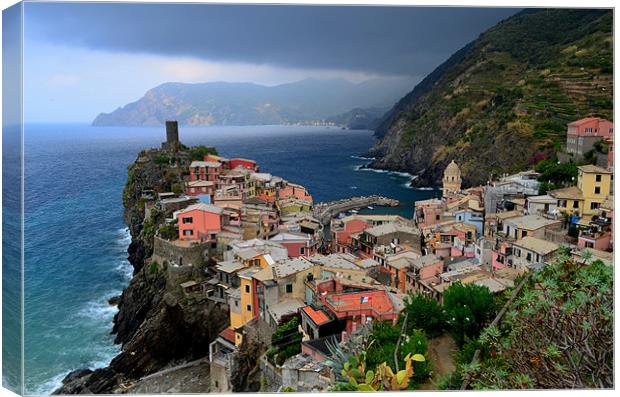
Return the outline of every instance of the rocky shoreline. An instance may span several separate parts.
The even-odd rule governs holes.
[[[165,268],[158,269],[147,265],[153,252],[154,242],[153,234],[144,228],[145,216],[143,194],[144,190],[169,191],[181,178],[181,164],[177,163],[175,167],[163,166],[155,160],[163,154],[160,150],[141,151],[136,161],[128,169],[128,178],[123,195],[124,219],[131,233],[131,242],[128,249],[128,259],[134,270],[132,279],[120,296],[111,298],[109,303],[118,307],[111,333],[115,335],[115,343],[121,344],[121,351],[106,368],[92,369],[83,368],[72,371],[63,379],[62,386],[52,394],[98,394],[125,393],[138,384],[141,378],[158,371],[174,363],[188,362],[208,356],[209,344],[217,335],[226,323],[226,313],[210,301],[188,302],[180,291],[177,280],[172,278]],[[151,228],[157,228],[165,219],[161,216],[152,220]],[[196,269],[192,277],[204,277],[204,269]],[[183,163],[189,160],[181,158],[179,162]]]

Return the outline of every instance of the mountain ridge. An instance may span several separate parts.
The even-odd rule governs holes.
[[[612,120],[613,99],[612,14],[609,10],[536,9],[524,11],[502,21],[457,52],[424,79],[383,117],[376,130],[378,141],[368,153],[376,158],[371,167],[417,174],[414,184],[420,187],[439,184],[445,166],[453,159],[460,165],[465,185],[483,184],[494,175],[522,170],[541,152],[547,154],[560,150],[564,140],[567,123],[594,113]]]
[[[269,86],[249,82],[163,83],[147,91],[142,98],[118,108],[109,113],[101,113],[93,120],[93,125],[159,125],[172,118],[185,125],[242,125],[287,124],[309,122],[324,122],[327,118],[346,113],[355,108],[388,108],[412,86],[410,78],[376,79],[355,83],[342,79],[315,79],[311,78],[295,82]]]

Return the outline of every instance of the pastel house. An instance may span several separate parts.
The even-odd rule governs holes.
[[[222,166],[221,163],[213,161],[193,161],[190,165],[189,169],[190,173],[190,181],[208,181],[216,183],[220,174],[222,170]]]
[[[291,232],[281,232],[269,239],[278,243],[287,248],[289,258],[295,258],[301,256],[305,256],[305,257],[313,255],[317,253],[319,241],[314,238],[310,235],[305,233]]]
[[[178,220],[179,234],[179,239],[205,242],[208,241],[215,241],[217,233],[222,230],[222,224],[221,220],[223,209],[216,206],[203,203],[199,203],[190,206],[176,213],[175,216]]]
[[[605,119],[594,117],[587,117],[568,124],[567,132],[566,151],[578,158],[582,158],[584,154],[593,149],[595,143],[599,141],[613,136],[613,123]]]

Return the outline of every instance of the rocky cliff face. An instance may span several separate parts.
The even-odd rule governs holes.
[[[612,13],[608,10],[540,10],[525,11],[503,21],[455,54],[426,78],[385,115],[376,132],[378,141],[369,153],[376,157],[371,167],[410,172],[419,176],[413,183],[419,187],[439,184],[444,167],[454,159],[461,167],[465,185],[483,184],[495,174],[522,170],[530,164],[537,153],[558,151],[565,139],[566,123],[594,114],[611,119],[613,104]]]
[[[116,335],[115,342],[121,344],[122,352],[112,360],[108,367],[92,371],[83,369],[70,373],[55,394],[93,394],[122,392],[125,384],[157,371],[173,362],[197,359],[208,354],[208,347],[226,323],[227,313],[209,301],[197,303],[186,300],[181,292],[177,282],[171,279],[165,269],[143,266],[153,251],[153,234],[149,231],[156,227],[158,220],[145,231],[144,224],[144,204],[141,198],[143,190],[169,191],[171,187],[179,178],[179,169],[158,165],[155,160],[159,154],[143,152],[128,170],[128,179],[123,195],[126,222],[133,238],[129,248],[129,259],[134,268],[134,276],[118,301],[119,311],[115,317],[112,333]],[[202,269],[195,269],[193,276],[198,280],[205,275]]]

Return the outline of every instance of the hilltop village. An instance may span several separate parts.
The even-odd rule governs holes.
[[[329,222],[329,236],[324,236],[324,225],[313,216],[313,199],[304,187],[260,171],[253,160],[224,158],[210,154],[190,163],[184,197],[162,192],[145,207],[157,206],[165,211],[171,206],[175,209],[168,223],[178,228],[178,234],[168,239],[157,235],[152,261],[174,267],[203,264],[203,252],[209,252],[216,264],[205,268],[205,281],[187,280],[178,285],[185,293],[217,301],[229,310],[229,324],[210,345],[211,391],[230,392],[235,359],[246,338],[254,338],[272,346],[261,361],[263,372],[271,374],[272,391],[281,387],[302,391],[328,388],[331,383],[325,360],[329,355],[325,340],[343,341],[359,327],[374,321],[396,322],[408,293],[422,293],[442,302],[444,292],[452,283],[473,284],[486,287],[494,294],[514,286],[514,280],[524,272],[536,270],[553,260],[561,245],[571,247],[571,255],[580,260],[585,251],[611,265],[612,260],[613,222],[612,172],[613,158],[610,150],[606,168],[593,165],[579,166],[576,184],[539,195],[539,173],[528,171],[505,176],[489,185],[462,189],[459,166],[452,161],[444,171],[442,198],[416,202],[414,219],[406,219],[397,215],[368,215],[341,213]],[[568,125],[567,151],[578,158],[604,138],[611,144],[613,125],[605,120],[585,119]],[[292,321],[296,325],[288,331],[295,337],[273,342],[273,334]]]
[[[411,306],[415,296],[432,301],[440,308],[450,290],[462,285],[483,290],[500,302],[527,273],[541,271],[563,251],[577,263],[590,263],[593,258],[611,266],[613,259],[613,123],[591,117],[567,125],[567,155],[576,163],[603,141],[609,148],[607,156],[599,156],[600,165],[587,164],[577,167],[577,178],[566,183],[546,184],[555,188],[542,193],[541,173],[533,170],[507,175],[480,187],[462,188],[460,167],[453,160],[444,171],[441,197],[415,202],[412,220],[398,215],[361,214],[356,210],[369,205],[396,205],[395,201],[380,197],[359,197],[332,203],[316,203],[305,187],[260,170],[260,165],[251,159],[222,157],[211,147],[188,148],[180,143],[177,122],[166,122],[167,138],[160,149],[144,150],[133,167],[148,166],[140,178],[132,167],[124,198],[133,239],[129,252],[137,274],[121,298],[114,326],[126,360],[136,360],[130,371],[113,360],[111,367],[122,373],[115,391],[130,391],[139,379],[171,366],[155,359],[152,344],[165,344],[168,337],[140,335],[142,327],[158,333],[162,323],[140,325],[159,314],[145,315],[147,305],[154,314],[163,310],[143,295],[158,294],[167,307],[180,307],[183,319],[220,315],[184,325],[167,324],[173,335],[195,335],[191,327],[206,328],[199,339],[175,342],[208,371],[201,374],[203,392],[333,390],[335,384],[353,377],[333,362],[341,350],[355,351],[355,343],[386,325],[396,340],[408,324],[420,346],[411,348],[416,358],[404,384],[396,384],[395,390],[426,384],[455,352],[429,354],[427,337],[434,333],[426,327],[434,319],[417,317]],[[392,358],[395,340],[390,340],[392,350],[380,353]],[[478,324],[480,330],[493,319],[489,316]],[[87,383],[87,392],[98,388]],[[191,344],[209,344],[199,349]],[[460,349],[467,339],[456,342]],[[145,357],[134,358],[137,351]],[[182,333],[173,327],[185,327]]]

